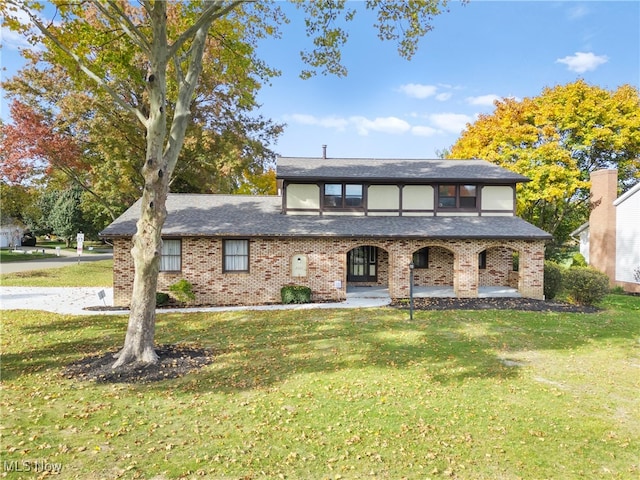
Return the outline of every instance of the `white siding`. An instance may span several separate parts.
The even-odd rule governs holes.
[[[403,188],[402,194],[403,196],[403,210],[430,210],[434,208],[434,190],[432,186],[428,185],[408,185]]]
[[[614,203],[616,210],[616,271],[615,276],[616,281],[621,281],[633,283],[637,283],[634,277],[634,270],[640,267],[640,184],[622,196]]]
[[[399,210],[399,188],[395,185],[372,185],[368,187],[368,209],[380,210],[383,209],[389,210],[390,209]]]
[[[286,189],[286,196],[287,208],[320,209],[320,193],[318,185],[306,184],[289,184]]]
[[[514,195],[513,188],[509,186],[486,186],[482,188],[482,201],[481,210],[507,210],[514,211]]]

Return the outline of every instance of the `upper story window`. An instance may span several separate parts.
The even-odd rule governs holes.
[[[363,208],[363,184],[328,183],[324,184],[322,205],[326,208],[344,209]]]
[[[437,203],[439,208],[462,209],[477,209],[477,189],[476,185],[466,185],[444,184],[438,186],[438,199]]]

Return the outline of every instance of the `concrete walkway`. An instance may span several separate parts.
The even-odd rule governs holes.
[[[2,287],[0,289],[0,310],[41,310],[61,314],[84,315],[128,315],[128,310],[115,309],[111,310],[86,310],[91,307],[113,306],[113,288],[86,287],[78,288],[54,287]],[[336,303],[316,303],[296,305],[283,305],[279,304],[259,306],[218,307],[201,307],[178,309],[158,309],[156,313],[213,312],[254,310],[258,311],[277,310],[299,310],[345,308],[373,308],[388,305],[390,301],[389,295],[378,297],[369,297],[347,294],[347,301]],[[102,291],[105,297],[101,300],[98,295]]]

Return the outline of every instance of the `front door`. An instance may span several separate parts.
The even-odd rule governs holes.
[[[371,246],[362,246],[353,249],[347,253],[347,259],[348,267],[347,282],[377,282],[377,247]]]

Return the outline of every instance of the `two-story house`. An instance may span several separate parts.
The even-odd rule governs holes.
[[[477,297],[482,286],[512,286],[524,297],[543,298],[544,244],[551,236],[515,215],[516,185],[527,178],[482,160],[439,160],[304,158],[280,158],[277,162],[278,196],[171,194],[167,202],[168,216],[163,229],[163,251],[160,268],[159,289],[164,289],[182,277],[193,284],[198,303],[224,305],[279,303],[281,286],[293,284],[311,287],[314,301],[339,301],[345,299],[349,286],[377,285],[387,287],[392,298],[409,297],[410,263],[413,267],[414,284],[419,287],[448,286],[457,297]],[[100,234],[114,243],[114,304],[129,304],[133,278],[133,266],[130,251],[140,207],[137,202]]]

